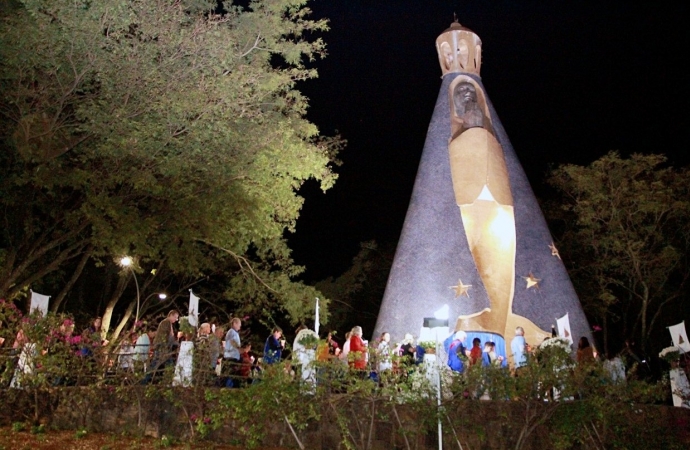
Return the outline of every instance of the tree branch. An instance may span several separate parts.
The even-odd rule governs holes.
[[[269,290],[274,293],[279,293],[266,283],[254,270],[250,261],[246,257],[239,255],[232,251],[224,248],[206,240],[197,238],[196,241],[199,242],[204,243],[214,248],[218,249],[227,253],[233,257],[239,265],[241,271],[245,271],[244,266],[250,272],[253,277]]]

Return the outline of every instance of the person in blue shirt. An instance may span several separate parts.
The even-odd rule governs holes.
[[[515,331],[515,336],[511,342],[511,348],[513,359],[514,366],[516,371],[527,364],[527,358],[526,354],[527,348],[527,344],[524,337],[524,329],[521,327],[517,327]]]
[[[280,362],[285,342],[282,338],[282,330],[276,326],[273,330],[271,335],[267,339],[264,347],[264,351],[263,362],[268,365]]]
[[[455,333],[450,335],[444,342],[444,348],[448,356],[448,365],[453,371],[461,373],[464,371],[464,364],[463,360],[467,358],[467,351],[464,346],[464,342],[467,336],[464,331],[460,330]]]

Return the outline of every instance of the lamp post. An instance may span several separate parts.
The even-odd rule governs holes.
[[[437,398],[437,407],[440,414],[441,403],[441,371],[440,358],[439,339],[438,334],[440,329],[446,328],[447,329],[449,325],[449,309],[448,305],[445,305],[434,313],[434,318],[424,318],[423,326],[434,330],[436,349],[435,355],[436,363],[436,372],[437,378],[436,382]],[[442,435],[442,425],[439,413],[438,418],[438,440],[439,450],[442,450],[443,446]]]
[[[130,270],[132,274],[135,281],[137,296],[137,305],[134,324],[134,329],[138,321],[140,309],[140,292],[137,278],[135,273],[132,267],[134,261],[130,256],[125,256],[120,259],[120,264],[121,266]]]

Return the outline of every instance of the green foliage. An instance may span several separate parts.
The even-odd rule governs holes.
[[[265,367],[261,375],[241,389],[215,389],[214,376],[200,350],[196,355],[191,387],[172,387],[173,366],[156,375],[152,384],[141,386],[142,366],[126,369],[118,368],[117,356],[104,347],[89,358],[76,353],[65,326],[65,317],[49,313],[45,318],[34,315],[18,318],[18,325],[33,350],[34,370],[19,380],[21,389],[3,389],[3,398],[16,428],[25,426],[18,419],[38,425],[52,414],[69,414],[77,437],[103,423],[103,416],[96,414],[107,407],[118,412],[133,432],[142,432],[152,419],[166,422],[158,447],[179,439],[213,438],[217,433],[230,431],[233,444],[249,449],[275,442],[276,434],[290,433],[297,441],[306,437],[308,426],[317,422],[337,425],[341,446],[354,449],[371,448],[371,443],[383,425],[391,438],[391,447],[412,448],[421,436],[434,435],[438,421],[442,420],[446,440],[457,441],[471,439],[473,449],[499,438],[506,448],[527,448],[542,444],[562,448],[635,448],[635,442],[649,442],[660,448],[680,448],[678,438],[653,408],[669,396],[669,384],[631,380],[614,383],[599,364],[575,365],[563,340],[553,339],[542,344],[516,376],[501,366],[471,366],[462,374],[453,373],[444,365],[441,369],[441,406],[437,406],[437,393],[426,364],[381,373],[378,383],[368,378],[368,372],[348,369],[338,359],[314,362],[316,384],[301,379],[298,363],[290,367],[288,362]],[[73,383],[79,388],[59,388]]]
[[[436,348],[437,345],[435,341],[422,341],[417,344],[425,350],[425,353],[431,353],[435,352]]]
[[[183,333],[190,336],[194,336],[196,331],[196,328],[189,323],[189,319],[186,315],[185,317],[182,317],[179,321],[179,330]]]
[[[89,432],[85,429],[78,429],[75,433],[75,439],[81,439],[85,437],[88,433]]]
[[[311,334],[306,334],[299,339],[298,343],[308,349],[316,349],[319,344],[320,341],[318,337],[314,334],[309,333]]]
[[[167,448],[171,447],[175,444],[175,440],[171,437],[166,435],[162,435],[160,439],[156,444],[156,448]]]
[[[312,290],[291,280],[303,269],[294,265],[282,233],[293,231],[303,200],[296,192],[305,180],[315,179],[325,191],[337,179],[330,167],[342,142],[320,136],[316,127],[304,119],[308,100],[294,87],[297,82],[317,76],[305,63],[326,54],[323,40],[306,38],[313,32],[327,30],[327,22],[309,20],[305,0],[257,0],[244,9],[227,2],[225,14],[215,13],[216,2],[196,0],[175,2],[119,0],[104,2],[61,0],[24,0],[21,7],[5,13],[0,28],[0,119],[1,123],[0,192],[4,227],[0,239],[0,296],[14,297],[21,289],[67,267],[87,252],[101,259],[132,253],[142,267],[156,268],[162,262],[172,273],[200,278],[210,275],[224,279],[231,300],[257,299],[259,312],[267,302],[285,308],[293,322],[305,316],[302,299]]]
[[[625,160],[614,151],[587,166],[563,165],[552,172],[548,181],[563,194],[557,208],[550,208],[551,218],[563,224],[561,250],[586,311],[605,325],[622,318],[624,334],[631,338],[638,338],[645,345],[664,311],[681,300],[690,272],[688,268],[688,251],[690,247],[690,200],[690,171],[686,169],[678,170],[665,166],[666,157],[659,155],[633,155]]]
[[[575,367],[565,349],[556,345],[544,347],[516,377],[505,368],[472,366],[463,375],[442,370],[442,404],[438,408],[435,385],[427,378],[425,365],[382,375],[382,380],[377,383],[335,361],[316,362],[317,385],[302,381],[299,375],[293,377],[284,365],[269,366],[255,382],[239,389],[220,389],[196,384],[188,388],[172,387],[169,378],[145,387],[119,384],[117,373],[95,385],[83,386],[45,400],[45,405],[62,403],[61,414],[70,413],[76,437],[103,425],[103,417],[95,412],[109,409],[117,413],[119,426],[138,434],[158,419],[161,437],[155,445],[160,448],[176,444],[182,439],[223,439],[243,448],[253,448],[270,445],[289,436],[304,443],[313,432],[309,428],[316,423],[336,425],[322,428],[327,434],[337,430],[340,447],[355,449],[372,448],[373,439],[386,439],[387,448],[417,448],[426,436],[435,436],[438,420],[442,421],[445,446],[460,445],[473,448],[495,447],[496,441],[504,448],[636,448],[640,441],[657,448],[682,448],[681,434],[666,408],[662,413],[655,404],[668,393],[668,386],[635,381],[615,384],[599,366]],[[22,414],[18,397],[35,397],[31,390],[10,390],[6,403],[8,412]],[[479,401],[483,395],[489,395],[493,401]],[[47,397],[48,390],[38,391]]]
[[[253,383],[243,389],[221,390],[213,392],[207,391],[207,398],[212,398],[218,406],[206,414],[215,429],[228,420],[232,421],[238,441],[248,448],[253,448],[261,444],[266,435],[266,424],[256,418],[270,418],[270,422],[281,421],[286,421],[297,431],[303,430],[311,420],[319,420],[321,415],[317,405],[305,398],[303,391],[298,383],[293,382],[283,367],[274,367],[270,366],[267,376],[263,377],[260,383]],[[196,425],[205,429],[206,423]]]
[[[324,293],[327,298],[332,299],[329,310],[334,316],[331,322],[346,325],[346,329],[356,325],[362,326],[366,331],[374,328],[395,251],[395,246],[388,244],[380,245],[374,241],[360,242],[360,249],[353,259],[350,267],[340,276],[319,281],[314,287]]]

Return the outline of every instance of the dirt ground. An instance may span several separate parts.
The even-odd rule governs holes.
[[[185,442],[175,442],[165,439],[155,439],[148,437],[141,438],[99,433],[71,431],[27,431],[17,431],[9,427],[1,427],[0,432],[0,450],[31,450],[35,449],[46,450],[104,450],[169,449],[240,450],[244,448],[203,442],[192,444]],[[256,450],[288,450],[282,447],[263,447]]]

